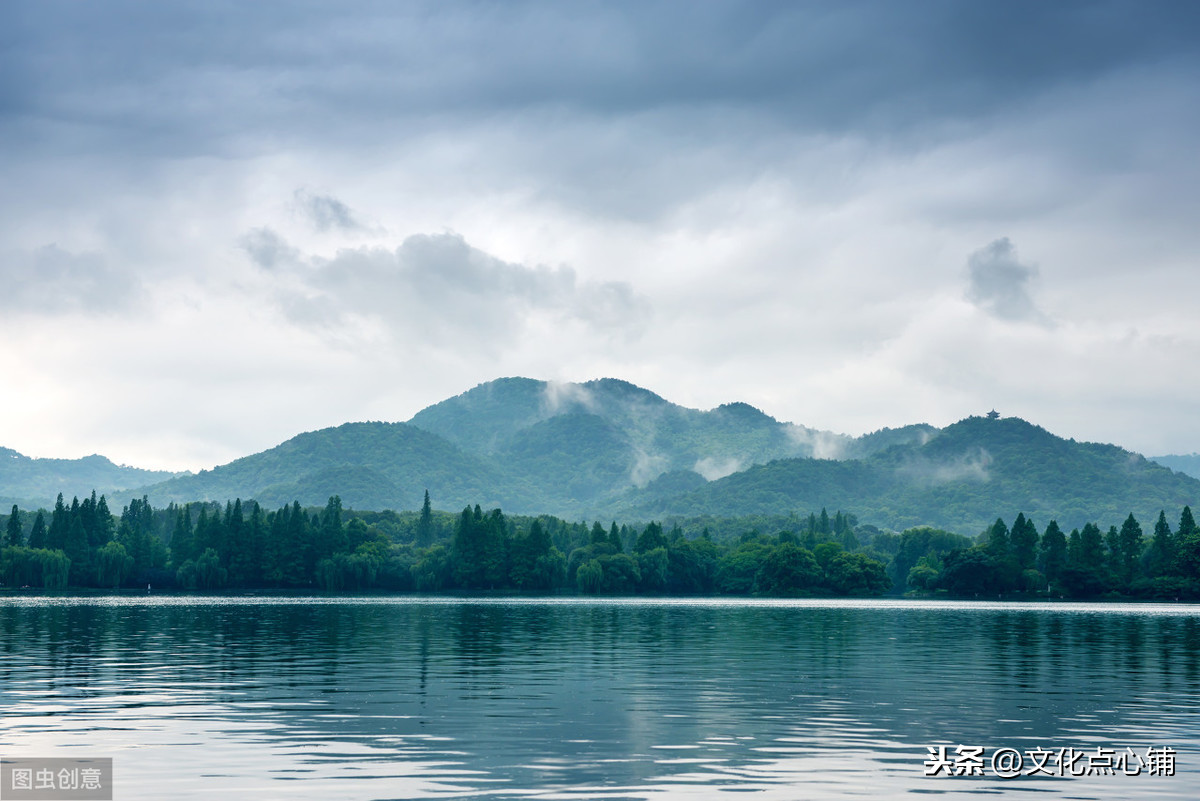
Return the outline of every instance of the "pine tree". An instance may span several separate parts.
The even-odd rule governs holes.
[[[5,540],[5,545],[11,547],[19,547],[23,545],[23,536],[21,516],[17,505],[13,504],[11,512],[7,524]]]
[[[843,515],[839,510],[837,520],[841,520],[841,528],[839,541],[845,551],[852,552],[858,549],[859,543],[854,530],[856,520],[848,513]]]
[[[191,514],[191,504],[176,509],[175,524],[170,543],[171,564],[177,569],[185,562],[194,558],[195,554],[193,548],[194,544]]]
[[[484,541],[486,537],[480,508],[476,506],[473,514],[470,507],[465,507],[459,518],[454,534],[452,549],[452,572],[455,583],[464,589],[478,589],[484,587]]]
[[[105,496],[101,495],[97,503],[96,510],[96,526],[95,533],[100,546],[112,540],[114,533],[114,522],[113,517],[109,509]]]
[[[1146,569],[1149,576],[1158,576],[1166,574],[1171,569],[1175,560],[1176,544],[1175,539],[1165,515],[1165,510],[1160,510],[1160,514],[1156,522],[1152,539],[1146,555]]]
[[[1118,543],[1120,558],[1121,577],[1126,585],[1132,584],[1143,549],[1143,533],[1140,525],[1131,512],[1123,524],[1118,537]]]
[[[1036,557],[1036,551],[1038,540],[1038,532],[1032,521],[1024,517],[1023,513],[1019,513],[1011,531],[1011,538],[1013,553],[1017,561],[1019,569],[1023,571],[1034,568]]]
[[[1123,574],[1120,540],[1120,535],[1116,526],[1111,526],[1105,536],[1106,565],[1114,578]]]
[[[1104,567],[1105,557],[1104,541],[1099,529],[1094,523],[1087,523],[1080,534],[1080,543],[1079,564],[1074,566],[1097,571]]]
[[[1181,514],[1179,527],[1175,536],[1175,556],[1173,564],[1173,572],[1179,575],[1192,578],[1200,577],[1200,529],[1198,529],[1191,510],[1189,506],[1185,506]]]
[[[74,515],[71,520],[66,542],[63,550],[71,562],[71,572],[77,585],[83,583],[89,579],[90,566],[87,535],[80,515]]]
[[[312,527],[298,501],[293,502],[288,518],[288,526],[286,534],[286,540],[289,550],[285,561],[290,582],[294,585],[311,584],[315,577],[315,550]]]
[[[224,535],[221,552],[222,564],[227,567],[232,562],[240,559],[240,551],[245,547],[244,534],[245,520],[240,497],[235,499],[232,505],[227,505],[226,515],[223,521],[224,525]]]
[[[1186,535],[1192,535],[1197,533],[1197,526],[1194,520],[1190,506],[1185,506],[1182,511],[1180,522],[1177,534],[1181,538]]]
[[[340,496],[335,495],[330,497],[320,517],[320,536],[318,560],[330,557],[334,554],[345,551],[346,547],[346,536],[342,521],[342,504]]]
[[[998,518],[988,531],[987,542],[987,549],[992,556],[998,559],[1007,559],[1011,553],[1010,535],[1007,527],[1002,518]]]
[[[418,547],[428,547],[432,542],[433,528],[431,503],[428,490],[426,489],[419,519],[418,519],[416,535],[416,543]]]
[[[661,547],[666,547],[667,542],[663,534],[661,525],[652,521],[638,537],[634,549],[635,553],[642,554]]]
[[[263,573],[264,542],[267,536],[266,522],[258,502],[250,502],[250,516],[241,528],[241,532],[236,547],[230,557],[229,577],[232,585],[254,587],[261,585]]]
[[[211,544],[208,540],[208,508],[206,504],[200,504],[200,510],[193,531],[193,540],[189,552],[188,559],[194,559],[204,552]]]
[[[1073,529],[1070,534],[1068,539],[1067,556],[1067,565],[1073,568],[1082,568],[1086,560],[1084,553],[1081,533],[1079,529]]]
[[[149,526],[146,525],[146,516],[143,512],[143,501],[135,498],[123,510],[118,526],[117,541],[123,545],[128,555],[134,559],[134,571],[143,570],[152,566],[152,548],[150,540]]]
[[[615,550],[615,553],[619,553],[623,552],[623,545],[619,530],[615,521],[613,521],[608,536],[608,542],[612,545]]]
[[[28,541],[28,546],[32,549],[44,549],[47,545],[48,533],[43,513],[40,509],[35,518]]]
[[[1067,557],[1067,543],[1062,531],[1055,520],[1050,520],[1041,539],[1041,569],[1048,582],[1053,582],[1057,580],[1066,565]],[[1078,538],[1078,532],[1074,533]]]
[[[95,490],[93,490],[89,498],[85,498],[80,507],[80,515],[82,524],[87,536],[89,549],[97,549],[102,543],[98,541],[99,533],[97,529],[98,517],[97,511],[98,503]]]
[[[509,572],[508,562],[510,541],[508,524],[500,509],[493,509],[487,519],[484,547],[484,577],[485,587],[489,589],[498,589],[505,585]]]
[[[59,493],[52,513],[51,522],[47,534],[45,547],[54,550],[62,550],[65,546],[70,524],[69,514],[63,500],[63,494]]]

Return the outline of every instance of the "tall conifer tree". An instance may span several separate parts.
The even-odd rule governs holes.
[[[36,516],[33,524],[28,542],[29,547],[35,549],[42,549],[46,548],[47,544],[48,535],[43,512],[39,510]]]
[[[6,528],[5,545],[12,547],[19,547],[23,545],[23,536],[21,516],[18,506],[14,504],[11,511]]]

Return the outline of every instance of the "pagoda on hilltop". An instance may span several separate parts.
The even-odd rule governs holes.
[[[991,420],[999,419],[1000,415],[995,409],[993,409],[987,413],[986,417]]]

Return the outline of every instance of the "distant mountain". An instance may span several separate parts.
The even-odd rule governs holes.
[[[153,503],[241,497],[275,507],[298,499],[303,505],[322,505],[333,493],[355,509],[417,509],[427,487],[436,508],[454,510],[475,503],[516,513],[547,513],[570,519],[632,520],[670,517],[810,514],[823,508],[854,513],[861,522],[896,529],[926,523],[973,535],[1002,515],[1008,521],[1021,510],[1043,525],[1052,517],[1068,530],[1087,521],[1118,522],[1132,511],[1147,526],[1162,508],[1174,516],[1185,503],[1200,507],[1200,482],[1115,446],[1067,441],[1023,420],[971,417],[940,430],[925,424],[878,431],[856,438],[782,422],[742,402],[704,411],[683,407],[627,382],[609,378],[573,385],[508,377],[487,383],[422,410],[407,423],[357,423],[301,434],[276,447],[196,475],[182,476],[109,497],[116,502],[145,493]]]
[[[1148,457],[1150,460],[1176,471],[1184,473],[1192,477],[1200,479],[1200,454],[1193,453],[1188,455],[1171,455]]]
[[[728,516],[841,509],[856,514],[862,521],[897,529],[925,523],[969,534],[977,533],[1000,516],[1009,519],[1021,510],[1043,525],[1053,517],[1068,530],[1089,521],[1118,521],[1132,511],[1144,525],[1153,520],[1161,508],[1175,514],[1182,506],[1200,503],[1200,482],[1115,446],[1067,441],[1019,418],[993,420],[973,416],[933,433],[927,440],[902,443],[859,460],[837,461],[806,459],[777,460],[675,495],[627,496],[628,512],[651,516],[714,514]]]
[[[487,383],[418,412],[409,424],[446,438],[468,452],[494,457],[503,463],[515,465],[553,493],[580,500],[599,499],[633,487],[643,486],[664,472],[690,470],[712,479],[778,458],[822,455],[870,445],[845,436],[780,422],[745,403],[731,403],[706,412],[676,405],[649,391],[625,381],[608,378],[580,383],[552,383],[523,378],[505,378]]]
[[[75,496],[84,497],[94,490],[101,493],[141,486],[169,478],[177,474],[165,471],[153,471],[117,465],[99,454],[76,459],[53,459],[31,458],[7,448],[0,447],[0,503],[7,507],[16,502],[24,508],[50,507],[61,491],[68,501]]]
[[[544,500],[540,492],[490,460],[466,453],[441,437],[403,423],[353,423],[298,435],[279,446],[194,475],[183,476],[116,497],[120,499],[146,494],[153,505],[200,500],[254,499],[272,508],[298,500],[303,505],[324,505],[331,495],[338,494],[346,506],[359,509],[408,509],[420,507],[426,488],[442,509],[453,509],[472,504],[536,509]]]
[[[623,493],[642,487],[665,472],[688,472],[700,483],[773,458],[855,447],[855,439],[777,421],[747,404],[734,403],[706,412],[681,407],[628,382],[606,379],[579,384],[558,384],[519,378],[492,381],[421,411],[407,423],[359,423],[303,434],[275,448],[192,476],[186,476],[141,489],[153,503],[242,496],[275,506],[298,498],[302,504],[322,504],[334,493],[352,508],[415,508],[427,487],[439,508],[454,509],[466,504],[498,505],[513,512],[546,512],[571,516],[605,510]]]

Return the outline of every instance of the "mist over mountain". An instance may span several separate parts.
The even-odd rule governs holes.
[[[629,382],[608,378],[576,384],[537,381],[525,378],[506,378],[486,383],[421,411],[409,423],[442,436],[470,452],[523,462],[541,481],[558,481],[554,457],[573,451],[586,460],[600,463],[616,485],[642,486],[668,470],[692,470],[712,479],[776,458],[839,454],[853,445],[853,438],[780,422],[746,403],[729,403],[708,412],[682,407]]]
[[[644,516],[711,515],[736,516],[836,508],[854,513],[863,521],[898,530],[923,523],[971,534],[978,533],[1000,516],[1010,517],[1021,511],[1043,524],[1054,517],[1066,530],[1094,520],[1117,521],[1132,512],[1140,519],[1153,519],[1160,509],[1174,509],[1200,502],[1200,482],[1116,446],[1065,440],[1019,418],[992,419],[972,416],[933,433],[924,443],[899,444],[859,459],[840,461],[805,459],[777,460],[681,493],[626,497],[629,512]]]
[[[139,471],[93,483],[57,484],[44,471],[38,483],[21,473],[19,459],[10,464],[0,494],[51,501],[54,493],[109,488],[114,505],[145,494],[154,505],[199,500],[255,499],[265,505],[322,505],[336,493],[347,507],[362,509],[416,509],[428,488],[435,507],[452,510],[475,504],[526,514],[547,513],[570,519],[661,519],[673,517],[810,514],[824,509],[851,512],[862,522],[896,530],[924,523],[974,535],[999,516],[1023,511],[1043,523],[1054,517],[1068,529],[1090,520],[1117,520],[1132,511],[1141,519],[1153,519],[1159,510],[1200,503],[1200,481],[1117,447],[1062,439],[1022,419],[970,417],[943,429],[921,424],[877,431],[857,438],[780,421],[745,403],[729,403],[707,411],[683,407],[617,378],[567,384],[505,377],[425,408],[406,423],[353,423],[298,435],[278,446],[198,474],[171,477]]]

